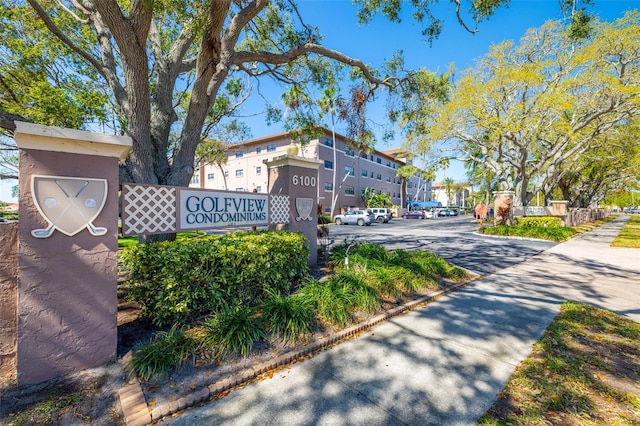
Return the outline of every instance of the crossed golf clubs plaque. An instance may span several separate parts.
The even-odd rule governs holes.
[[[45,228],[32,230],[31,234],[36,238],[49,238],[56,229],[66,235],[73,236],[86,227],[91,235],[98,236],[106,234],[107,228],[94,226],[92,222],[101,212],[105,204],[107,192],[107,179],[101,179],[38,175],[33,175],[31,183],[32,195],[36,207],[42,216],[50,225]]]
[[[313,199],[309,198],[296,198],[295,201],[296,208],[298,215],[295,221],[313,220],[310,216],[313,206]]]

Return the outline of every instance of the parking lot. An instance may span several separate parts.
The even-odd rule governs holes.
[[[380,244],[388,248],[419,249],[433,252],[453,263],[480,275],[486,275],[523,261],[557,244],[545,241],[494,237],[477,234],[478,224],[474,223],[471,215],[440,217],[430,219],[410,219],[394,218],[388,223],[374,223],[369,226],[345,225],[329,225],[329,245],[344,242],[368,242]]]

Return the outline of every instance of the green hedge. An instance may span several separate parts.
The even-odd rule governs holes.
[[[500,225],[496,226],[484,226],[479,228],[478,232],[482,234],[506,236],[516,236],[521,237],[543,239],[558,242],[567,240],[576,234],[576,231],[572,228],[568,227],[546,226],[534,226],[530,225],[524,226],[515,226]]]
[[[121,258],[124,269],[130,272],[129,282],[132,298],[142,306],[141,315],[161,327],[177,323],[185,323],[195,318],[213,313],[223,306],[239,304],[254,306],[264,299],[268,291],[280,291],[286,294],[303,279],[308,277],[309,272],[307,262],[310,253],[307,241],[302,233],[269,231],[231,232],[226,235],[134,246],[122,251]]]
[[[515,217],[515,225],[522,226],[527,226],[550,227],[562,227],[562,221],[560,217],[546,216],[529,216],[525,217]]]

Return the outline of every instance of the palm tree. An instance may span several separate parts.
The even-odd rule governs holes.
[[[445,192],[447,196],[447,206],[451,206],[452,204],[452,196],[454,192],[455,188],[455,181],[451,178],[445,178],[443,181]]]
[[[198,145],[196,152],[195,168],[204,166],[204,164],[211,164],[217,166],[222,173],[225,191],[227,188],[227,182],[224,167],[227,162],[227,151],[231,145],[231,144],[217,140],[207,138]]]

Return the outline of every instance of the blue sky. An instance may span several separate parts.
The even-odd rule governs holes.
[[[384,60],[392,57],[393,53],[400,49],[404,51],[407,68],[425,68],[438,72],[445,72],[452,62],[459,71],[473,66],[475,60],[487,53],[490,46],[507,39],[518,41],[529,28],[538,27],[547,21],[563,19],[557,0],[512,0],[507,8],[501,8],[489,19],[480,23],[476,34],[470,34],[459,25],[456,18],[454,5],[445,0],[435,6],[435,15],[445,21],[442,35],[429,46],[421,34],[422,26],[411,19],[408,6],[406,16],[400,24],[392,23],[382,17],[377,17],[368,25],[358,26],[356,16],[356,7],[348,0],[299,0],[300,12],[308,24],[319,27],[324,36],[323,45],[340,51],[374,66],[381,66]],[[640,0],[594,0],[595,4],[587,8],[604,20],[611,21],[622,17],[626,11],[640,7]],[[259,116],[251,120],[244,120],[251,126],[254,137],[264,136],[282,130],[276,126],[266,126],[263,119]],[[464,169],[461,164],[453,162],[448,170],[438,172],[437,181],[449,176],[457,181],[465,180]],[[380,104],[368,106],[371,119],[376,122],[385,122],[384,106]],[[391,143],[378,142],[377,149],[387,149],[400,146],[402,142],[401,136],[397,131],[395,141]],[[279,101],[278,94],[274,93],[273,103]],[[256,108],[261,108],[261,104],[256,103]]]
[[[454,6],[448,0],[443,0],[433,8],[436,16],[444,20],[444,29],[439,39],[430,46],[421,36],[421,27],[408,16],[399,24],[391,23],[379,16],[367,25],[359,26],[355,17],[356,9],[350,0],[299,0],[301,14],[308,24],[319,27],[324,36],[323,45],[341,51],[375,67],[379,66],[399,49],[404,51],[407,68],[425,67],[433,71],[445,71],[452,62],[459,71],[473,66],[474,60],[484,55],[490,46],[506,39],[518,40],[528,28],[538,27],[548,20],[562,19],[557,0],[512,0],[508,7],[499,9],[493,17],[479,24],[479,32],[473,35],[467,32],[457,23]],[[587,8],[604,20],[611,21],[622,17],[625,11],[640,7],[640,0],[594,0],[595,4]],[[276,126],[265,126],[263,115],[243,120],[251,127],[254,138],[264,136],[283,130]],[[453,163],[449,169],[438,173],[437,180],[441,180],[445,175],[457,181],[464,181],[464,168],[459,164]],[[371,105],[369,109],[371,119],[381,123],[384,119],[384,109],[382,105]],[[10,182],[0,180],[0,200],[10,201]],[[262,111],[263,100],[256,100],[254,105],[248,105],[245,111],[249,114]],[[375,148],[386,149],[401,146],[401,136],[397,133],[395,142],[389,144],[379,143]],[[279,91],[270,91],[271,103],[279,102]]]

